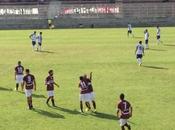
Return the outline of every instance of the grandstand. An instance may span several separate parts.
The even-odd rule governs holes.
[[[52,0],[1,0],[0,5],[0,29],[31,28],[48,28],[48,19],[52,20],[56,28],[61,28],[92,27],[111,27],[126,26],[129,21],[136,26],[154,26],[157,24],[164,26],[164,25],[169,26],[175,25],[175,0],[114,0],[116,1],[110,0],[64,0],[60,1]]]

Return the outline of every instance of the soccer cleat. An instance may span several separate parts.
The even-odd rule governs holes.
[[[92,111],[95,113],[98,111],[95,109]]]

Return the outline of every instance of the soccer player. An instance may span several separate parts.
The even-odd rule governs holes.
[[[120,100],[116,107],[117,109],[117,116],[119,119],[120,124],[121,128],[121,130],[125,130],[125,126],[126,128],[127,126],[128,130],[131,130],[131,126],[128,124],[128,120],[131,116],[132,118],[132,107],[130,103],[124,99],[125,97],[123,93],[121,94],[120,95]]]
[[[140,42],[136,45],[136,49],[135,52],[137,61],[139,65],[140,67],[142,63],[142,58],[144,54],[144,46],[142,45],[142,41],[138,41]]]
[[[130,33],[131,34],[133,38],[134,36],[132,33],[132,26],[129,22],[128,25],[128,30],[127,34],[129,38]]]
[[[92,81],[92,72],[91,72],[89,77],[89,79],[85,73],[84,78],[84,80],[86,84],[88,87],[90,94],[90,99],[91,99],[94,110],[95,113],[96,111],[96,105],[95,98],[95,94],[93,90]]]
[[[15,68],[15,74],[16,86],[15,90],[18,91],[19,84],[21,84],[21,88],[22,88],[23,82],[23,76],[24,68],[21,64],[21,61],[18,61],[18,64]]]
[[[157,26],[157,44],[160,44],[161,40],[160,42],[160,28],[161,27]]]
[[[35,31],[28,37],[32,40],[32,44],[33,50],[35,50],[36,40],[37,40],[36,31]]]
[[[41,51],[42,41],[42,33],[41,31],[38,35],[37,39],[38,43],[37,51]]]
[[[147,29],[145,29],[144,33],[145,37],[144,35],[145,39],[145,43],[146,49],[149,49],[148,43],[149,41],[149,33]]]
[[[48,99],[47,98],[46,105],[47,103],[48,105],[51,98],[52,106],[56,107],[54,106],[56,106],[54,100],[54,86],[55,84],[58,88],[60,86],[56,83],[55,83],[53,75],[54,75],[54,74],[53,70],[49,70],[48,74],[50,74],[46,77],[45,82],[46,86],[47,85]]]
[[[33,88],[36,92],[36,83],[34,75],[30,74],[30,70],[28,69],[25,70],[26,74],[23,79],[23,89],[25,86],[25,92],[27,99],[28,106],[30,110],[33,109],[32,98],[32,96]]]
[[[85,82],[84,79],[83,75],[82,77],[81,75],[79,79],[80,79],[80,82],[78,86],[80,89],[80,112],[83,113],[83,102],[85,102],[85,103],[88,108],[88,110],[91,110],[90,103],[89,104],[90,100],[90,93],[88,87]]]

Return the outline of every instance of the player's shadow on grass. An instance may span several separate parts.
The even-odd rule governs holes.
[[[37,51],[35,52],[44,53],[55,53],[55,52],[47,50],[40,50],[42,51]]]
[[[105,113],[98,112],[94,113],[93,112],[92,116],[103,119],[114,120],[118,120],[118,118],[114,115],[109,114]]]
[[[33,94],[32,93],[32,97],[35,98],[45,98],[47,97],[43,95]],[[18,91],[19,93],[24,94],[26,93],[22,91]]]
[[[64,119],[65,117],[62,115],[54,112],[50,112],[36,108],[34,109],[33,110],[33,111],[41,115],[52,118],[60,118]]]
[[[171,44],[164,44],[164,46],[166,46],[175,47],[175,45]]]
[[[168,50],[160,49],[155,49],[151,48],[148,50],[155,51],[166,51]]]
[[[0,91],[13,91],[13,89],[9,88],[0,87]]]
[[[46,96],[42,95],[33,94],[31,95],[35,98],[46,98]]]
[[[59,106],[53,107],[49,106],[49,107],[57,110],[62,111],[67,113],[77,115],[75,114],[79,114],[81,113],[76,110],[71,110],[66,108],[58,107]]]
[[[150,66],[144,65],[142,66],[146,68],[157,69],[161,69],[168,70],[168,68],[155,66]]]

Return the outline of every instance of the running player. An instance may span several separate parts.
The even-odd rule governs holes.
[[[91,72],[89,77],[89,79],[85,73],[84,78],[84,80],[86,84],[88,87],[90,94],[90,99],[91,99],[94,110],[95,113],[96,111],[96,105],[95,98],[95,94],[93,90],[92,81],[92,72]]]
[[[22,88],[23,80],[23,74],[24,68],[21,64],[21,61],[18,61],[18,64],[15,68],[15,74],[16,86],[15,90],[18,91],[18,90],[19,85],[20,83]]]
[[[117,109],[117,116],[119,119],[120,124],[121,128],[121,130],[125,130],[125,126],[126,127],[129,129],[127,130],[131,130],[131,126],[128,124],[128,120],[131,116],[132,118],[132,109],[131,105],[128,101],[124,100],[124,96],[125,98],[124,94],[121,94],[120,97],[120,101],[117,105],[116,107]]]
[[[161,27],[157,26],[157,37],[156,35],[157,39],[157,44],[160,44],[161,43],[160,38],[160,28]]]
[[[135,52],[137,61],[139,65],[140,67],[142,63],[142,58],[144,54],[144,46],[142,45],[142,41],[138,41],[140,42],[136,45],[136,49]]]
[[[129,38],[130,33],[131,34],[133,38],[134,36],[132,33],[132,26],[129,22],[128,25],[128,30],[127,34]]]
[[[88,108],[88,110],[91,110],[90,103],[89,104],[90,100],[90,93],[88,87],[85,82],[84,79],[83,75],[82,77],[81,75],[79,79],[80,79],[80,82],[78,86],[80,89],[80,112],[84,113],[83,112],[83,102],[85,102],[85,103]]]
[[[30,74],[30,70],[28,69],[25,70],[26,74],[23,79],[23,89],[25,86],[25,92],[27,99],[27,101],[29,109],[33,109],[32,98],[32,96],[33,88],[36,92],[36,83],[34,75]]]
[[[37,51],[41,51],[42,41],[42,33],[41,31],[38,35],[37,39],[38,43]]]
[[[32,44],[33,50],[35,50],[36,40],[37,40],[36,31],[35,31],[28,37],[32,40]]]
[[[144,33],[145,37],[144,35],[145,39],[145,43],[146,49],[149,49],[148,43],[149,41],[149,33],[147,29],[144,31]]]
[[[55,83],[53,75],[54,75],[54,74],[53,70],[49,70],[48,74],[50,74],[46,77],[45,82],[45,83],[47,86],[48,100],[47,98],[46,105],[47,103],[48,105],[51,98],[52,106],[56,107],[54,106],[56,106],[54,100],[54,86],[55,84],[58,88],[60,86],[56,83]]]

